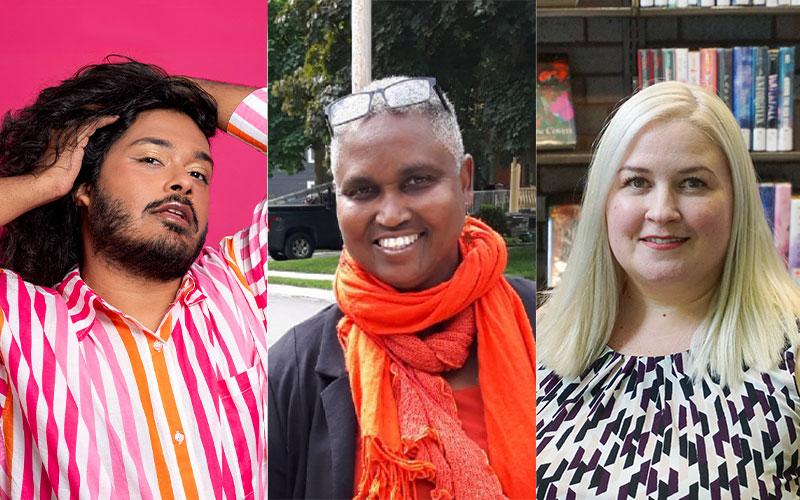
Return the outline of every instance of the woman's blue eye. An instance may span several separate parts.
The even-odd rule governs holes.
[[[684,186],[691,189],[698,189],[703,188],[708,186],[702,179],[695,177],[684,179],[683,184]]]
[[[631,188],[641,189],[647,187],[647,181],[644,177],[636,176],[624,180],[623,185],[627,187],[633,187]]]

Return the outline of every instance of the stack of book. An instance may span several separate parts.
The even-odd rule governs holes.
[[[701,7],[747,7],[751,6],[760,7],[773,7],[796,6],[800,5],[800,0],[640,0],[640,8],[678,8]]]
[[[637,54],[638,64],[638,87],[643,88],[656,82],[675,80],[704,86],[716,92],[730,108],[739,123],[745,141],[751,151],[792,151],[793,145],[794,90],[795,47],[785,47],[775,48],[746,46],[730,48],[703,48],[695,51],[685,48],[639,49]]]

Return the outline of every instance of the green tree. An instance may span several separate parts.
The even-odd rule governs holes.
[[[491,181],[491,166],[508,164],[514,155],[532,167],[534,159],[534,70],[535,9],[532,1],[484,0],[455,1],[451,0],[427,0],[423,1],[374,1],[373,6],[373,78],[397,74],[434,75],[455,104],[467,150],[475,156],[477,165],[476,184],[480,186]],[[329,140],[322,110],[327,103],[350,91],[350,2],[345,0],[288,0],[278,13],[275,24],[288,23],[300,28],[302,35],[294,44],[304,44],[304,60],[291,71],[278,79],[271,73],[273,96],[282,100],[281,112],[290,117],[302,117],[304,138],[317,152],[317,174],[325,173],[328,164],[323,151]],[[273,142],[274,133],[270,138],[272,152],[283,144]]]

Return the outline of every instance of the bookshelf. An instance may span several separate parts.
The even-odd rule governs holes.
[[[800,7],[732,7],[644,8],[622,4],[616,6],[537,8],[537,53],[567,53],[570,62],[578,146],[573,150],[538,150],[537,155],[538,225],[537,282],[546,283],[547,261],[547,219],[551,205],[579,201],[591,156],[591,147],[606,119],[618,102],[633,91],[637,73],[636,56],[638,48],[699,47],[730,47],[743,45],[800,46]],[[765,181],[790,180],[797,190],[800,186],[800,126],[800,107],[795,99],[794,151],[788,152],[751,152],[760,180]]]

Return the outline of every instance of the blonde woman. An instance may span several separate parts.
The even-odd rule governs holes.
[[[800,292],[775,251],[759,197],[755,172],[736,120],[718,97],[698,87],[667,81],[641,91],[622,104],[606,126],[596,146],[583,201],[581,217],[567,270],[537,314],[537,487],[539,498],[599,497],[622,498],[761,498],[800,493],[798,466],[800,400],[794,374],[800,312]]]

